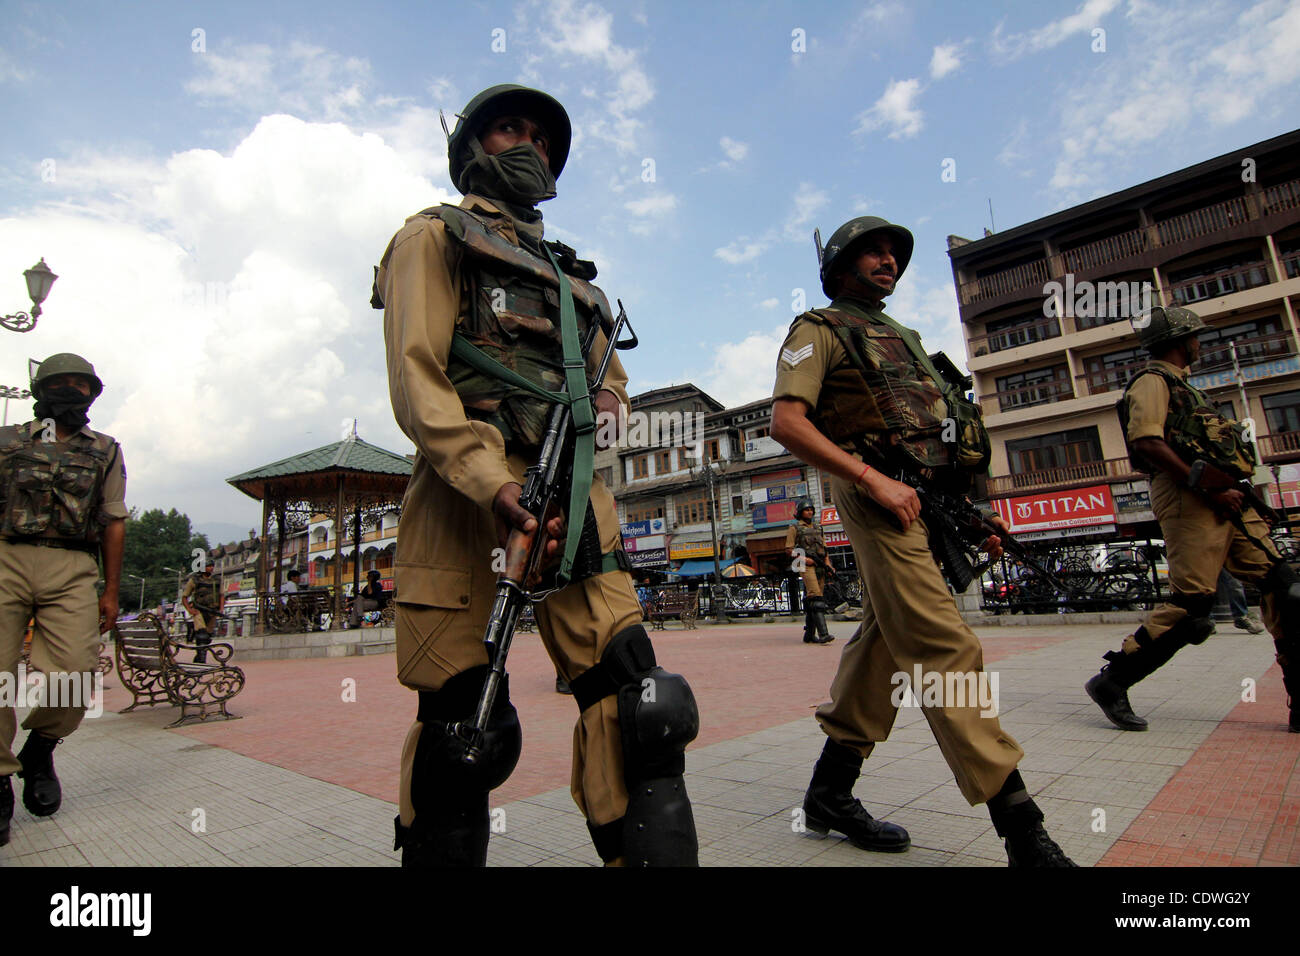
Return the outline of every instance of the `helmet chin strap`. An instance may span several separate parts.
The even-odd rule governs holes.
[[[875,295],[878,300],[882,300],[887,296],[891,294],[892,289],[886,289],[868,278],[855,266],[851,274],[871,293]]]

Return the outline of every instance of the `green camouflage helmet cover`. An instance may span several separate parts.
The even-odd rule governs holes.
[[[835,275],[836,263],[852,245],[870,233],[880,231],[886,232],[893,240],[893,255],[897,265],[896,281],[901,277],[910,261],[914,245],[914,237],[907,229],[879,217],[867,216],[852,219],[840,226],[832,235],[823,252],[820,273],[822,288],[826,295],[833,299],[835,294],[831,289],[829,279]]]
[[[544,128],[549,138],[548,149],[549,164],[552,173],[557,179],[565,166],[571,143],[572,129],[568,114],[557,100],[543,92],[515,84],[501,84],[484,90],[472,98],[458,117],[458,122],[448,138],[449,175],[454,185],[460,190],[460,176],[473,157],[465,137],[478,135],[485,124],[507,113],[520,113]]]
[[[1147,322],[1138,327],[1138,336],[1142,347],[1149,353],[1159,351],[1180,339],[1194,335],[1207,327],[1203,320],[1194,312],[1186,308],[1174,306],[1163,307],[1156,306],[1151,309]]]
[[[807,498],[804,498],[799,500],[796,506],[795,515],[797,518],[802,515],[803,511],[811,508],[816,513],[816,508],[811,500]]]
[[[84,376],[90,380],[92,387],[92,397],[97,397],[103,392],[103,383],[96,375],[93,365],[82,357],[73,353],[56,353],[41,362],[31,380],[31,391],[39,399],[41,395],[41,386],[44,381],[56,375],[75,374]]]

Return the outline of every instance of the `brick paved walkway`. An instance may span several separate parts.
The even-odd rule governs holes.
[[[160,710],[116,715],[130,700],[110,674],[106,715],[87,722],[55,752],[67,796],[57,816],[39,821],[17,808],[11,845],[0,850],[0,864],[47,865],[390,865],[398,750],[414,709],[414,696],[396,685],[392,656],[247,663],[248,687],[231,708],[243,719],[165,731],[174,713]],[[1152,730],[1142,735],[1114,731],[1084,694],[1081,686],[1125,627],[981,627],[987,668],[999,674],[1003,723],[1027,751],[1021,772],[1047,815],[1048,828],[1077,862],[1087,865],[1300,864],[1296,825],[1300,809],[1300,736],[1286,734],[1282,691],[1270,641],[1229,630],[1185,653],[1133,692],[1135,709],[1152,720]],[[713,865],[1004,865],[1005,857],[983,807],[966,806],[918,708],[903,708],[893,734],[870,758],[856,790],[872,812],[908,827],[915,846],[902,855],[863,854],[839,839],[794,833],[793,818],[823,739],[810,711],[823,700],[844,640],[824,648],[802,645],[799,626],[786,624],[671,630],[653,635],[661,663],[688,676],[701,706],[702,733],[687,755],[688,781],[701,839],[701,862]],[[521,635],[512,654],[512,693],[524,725],[525,753],[511,781],[492,795],[506,829],[493,837],[489,859],[495,865],[590,865],[598,862],[567,789],[574,708],[572,699],[553,694],[553,671],[535,635]],[[1258,679],[1258,703],[1241,703],[1241,681]],[[355,681],[356,703],[343,702],[344,681]],[[848,637],[854,624],[832,625],[837,637]]]

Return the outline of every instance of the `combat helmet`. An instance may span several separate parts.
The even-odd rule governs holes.
[[[1150,354],[1178,340],[1195,334],[1207,327],[1203,320],[1191,310],[1176,306],[1155,306],[1150,310],[1148,321],[1137,329],[1141,346]]]
[[[800,516],[804,510],[811,509],[816,513],[816,508],[811,499],[807,498],[803,498],[798,501],[794,514],[797,519]]]
[[[893,254],[897,267],[896,280],[902,276],[912,256],[915,239],[909,230],[879,217],[866,216],[855,218],[843,224],[833,233],[822,254],[820,277],[823,290],[828,297],[834,298],[834,293],[829,286],[829,278],[835,274],[835,263],[857,240],[872,232],[885,231],[893,241]]]
[[[459,179],[473,156],[466,145],[466,137],[477,135],[485,123],[503,114],[517,112],[534,119],[544,127],[549,137],[548,159],[552,174],[558,178],[566,163],[571,143],[572,129],[568,114],[556,99],[540,91],[515,84],[501,84],[489,88],[474,96],[458,116],[458,122],[448,138],[449,173],[453,184],[460,190]]]
[[[103,392],[103,383],[96,375],[93,365],[82,357],[73,353],[56,353],[41,362],[31,378],[31,391],[36,398],[41,399],[41,386],[44,381],[57,375],[72,374],[82,375],[90,380],[92,387],[92,399],[97,397]]]

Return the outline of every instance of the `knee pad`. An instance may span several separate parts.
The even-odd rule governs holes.
[[[461,761],[466,744],[448,730],[450,724],[472,717],[488,669],[484,665],[451,677],[439,692],[420,692],[418,719],[423,725],[413,760],[410,797],[415,816],[410,828],[403,828],[398,819],[395,847],[403,849],[403,866],[484,866],[489,832],[488,793],[503,783],[514,769],[521,750],[522,736],[517,713],[508,696],[508,678],[503,679],[483,737],[481,758],[472,766]]]
[[[1178,638],[1183,644],[1200,645],[1214,632],[1215,626],[1212,617],[1212,613],[1216,598],[1215,594],[1204,595],[1198,594],[1192,595],[1175,592],[1170,597],[1169,602],[1187,611],[1187,617],[1175,624],[1160,640],[1164,640],[1176,629],[1180,629]]]
[[[683,778],[685,746],[699,734],[698,708],[687,680],[658,666],[650,640],[641,625],[633,625],[616,634],[597,665],[570,682],[581,711],[607,696],[616,695],[629,806],[620,826],[591,827],[593,838],[604,860],[624,855],[631,866],[696,866],[698,845],[692,813]]]

